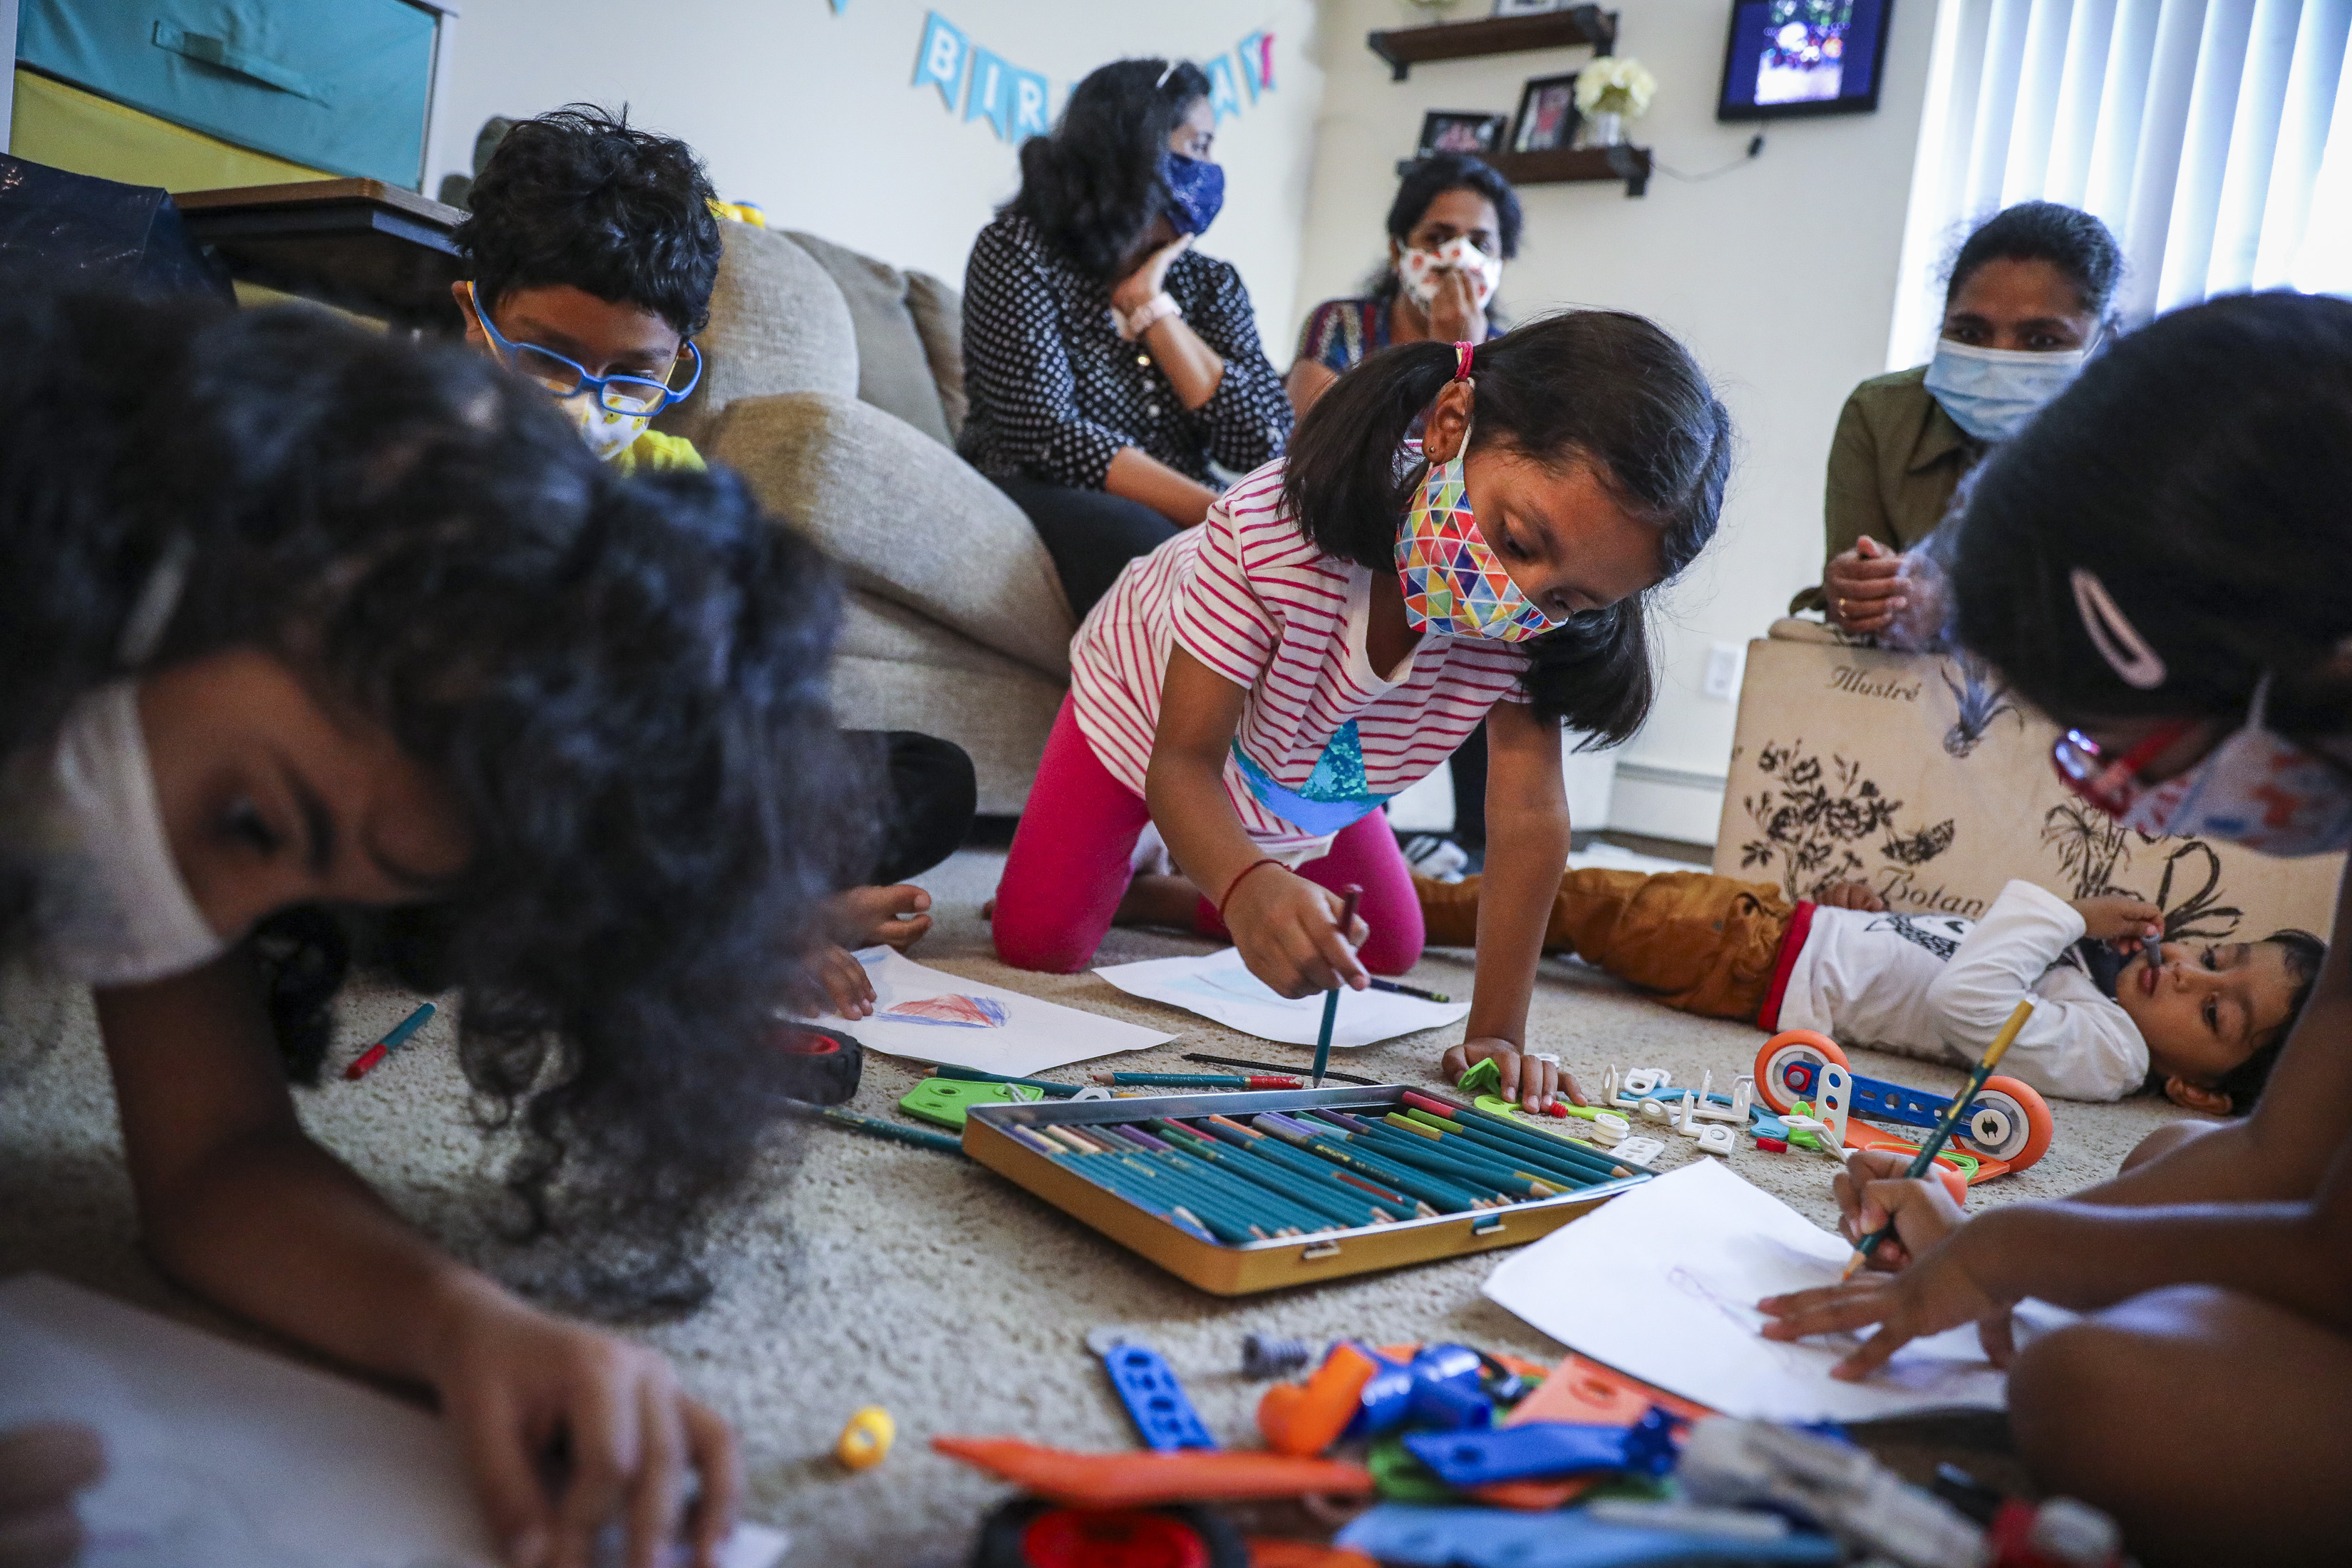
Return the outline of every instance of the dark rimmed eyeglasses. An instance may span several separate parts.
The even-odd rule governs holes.
[[[501,334],[476,300],[474,314],[506,365],[543,385],[561,399],[575,395],[585,387],[593,387],[599,406],[608,412],[629,416],[652,416],[693,393],[703,366],[698,345],[688,339],[680,347],[692,356],[690,378],[684,387],[674,389],[662,381],[637,375],[596,376],[572,360],[538,345],[514,342]]]

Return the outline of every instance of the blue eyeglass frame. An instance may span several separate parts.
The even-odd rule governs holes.
[[[690,338],[683,340],[680,346],[693,354],[693,374],[686,388],[675,390],[648,377],[620,375],[602,377],[592,374],[577,363],[541,345],[518,343],[504,337],[475,298],[469,284],[468,292],[476,318],[495,347],[501,351],[509,369],[518,368],[511,363],[522,348],[541,354],[572,369],[579,375],[581,387],[595,387],[598,405],[606,412],[631,417],[653,417],[690,395],[698,382],[704,363],[698,345]],[[606,389],[617,384],[655,388],[663,395],[660,403],[651,408],[614,407],[605,400]],[[578,395],[576,389],[564,396]]]

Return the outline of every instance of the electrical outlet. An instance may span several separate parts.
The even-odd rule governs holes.
[[[1719,642],[1710,645],[1701,689],[1707,699],[1729,702],[1737,698],[1740,683],[1744,652],[1738,645]]]

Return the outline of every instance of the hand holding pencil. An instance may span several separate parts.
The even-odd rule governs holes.
[[[1233,885],[1225,897],[1224,921],[1247,969],[1267,986],[1286,998],[1302,999],[1341,986],[1363,991],[1371,978],[1355,952],[1370,933],[1363,921],[1355,918],[1339,895],[1273,863],[1261,862]]]

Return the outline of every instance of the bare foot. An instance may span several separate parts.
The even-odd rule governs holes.
[[[910,884],[887,887],[867,886],[850,889],[834,898],[831,912],[843,943],[856,948],[881,942],[904,952],[932,929],[931,897],[927,890]]]
[[[1202,896],[1198,888],[1186,877],[1145,873],[1134,877],[1114,916],[1114,925],[1171,927],[1190,931],[1192,928],[1198,903]]]

